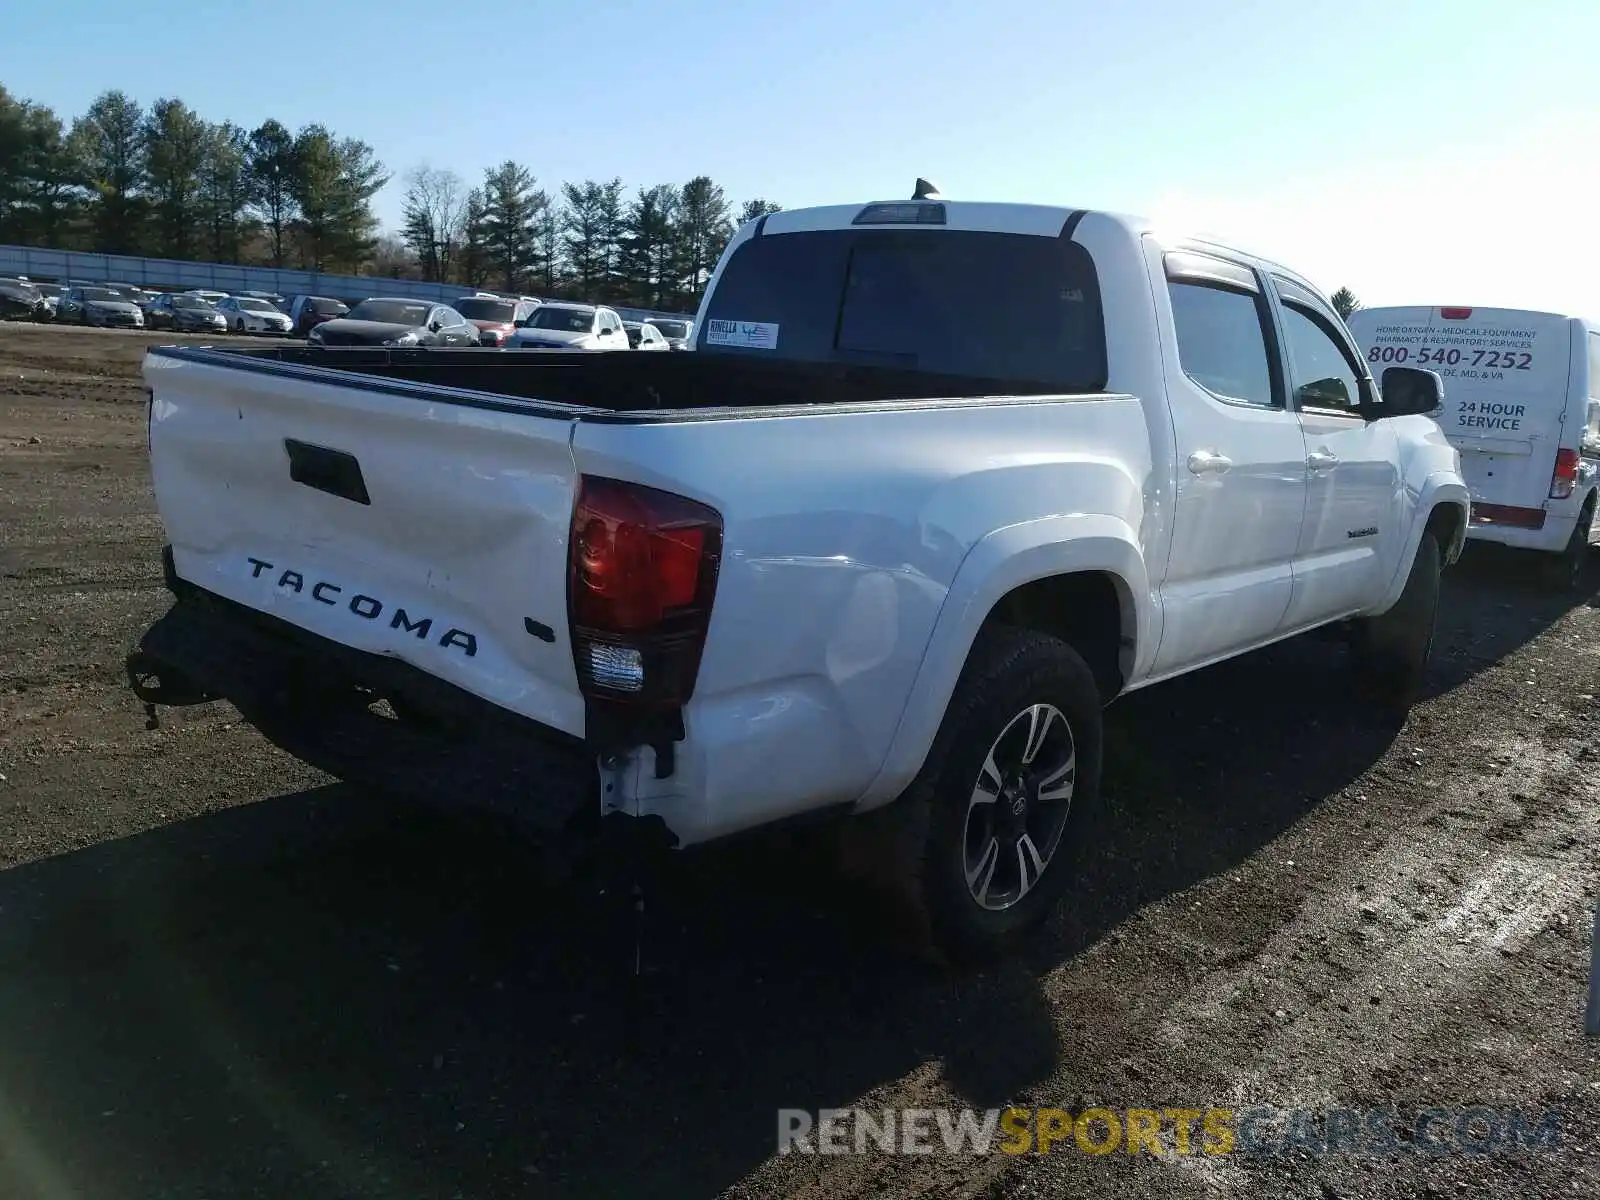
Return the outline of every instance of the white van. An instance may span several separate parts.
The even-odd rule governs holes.
[[[1469,538],[1544,553],[1553,584],[1575,587],[1586,559],[1600,484],[1600,326],[1577,318],[1535,311],[1457,307],[1391,307],[1358,309],[1347,321],[1376,376],[1388,365],[1420,366],[1437,372],[1444,380],[1444,410],[1437,420],[1458,452],[1473,501]]]

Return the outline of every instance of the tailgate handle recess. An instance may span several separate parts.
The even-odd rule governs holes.
[[[363,505],[371,503],[358,460],[350,453],[286,438],[284,444],[288,455],[292,480],[323,492]]]

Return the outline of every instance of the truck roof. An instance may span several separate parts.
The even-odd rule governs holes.
[[[957,201],[937,197],[920,200],[884,200],[783,210],[758,218],[756,224],[765,235],[851,228],[864,210],[880,206],[939,205],[946,210],[942,228],[974,231],[1051,236],[1061,235],[1069,222],[1091,216],[1118,226],[1132,239],[1153,233],[1169,246],[1224,250],[1320,292],[1320,288],[1294,271],[1231,240],[1170,229],[1146,217],[1103,210],[1011,202]],[[916,228],[917,222],[899,222],[900,227]]]

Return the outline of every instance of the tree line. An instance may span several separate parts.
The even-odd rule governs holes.
[[[661,308],[690,307],[738,222],[779,208],[760,198],[735,208],[718,185],[705,176],[626,191],[620,178],[543,187],[530,168],[510,160],[489,168],[475,182],[425,164],[405,174],[402,228],[386,235],[371,206],[392,175],[369,144],[314,123],[294,132],[273,118],[252,129],[207,120],[176,97],[144,106],[117,89],[103,93],[69,124],[47,107],[16,97],[0,84],[0,244],[406,278]]]
[[[780,208],[765,199],[748,200],[735,212],[721,187],[707,176],[638,188],[630,197],[621,179],[563,184],[553,193],[544,189],[528,167],[509,160],[485,170],[481,180],[472,185],[453,172],[424,165],[406,175],[400,246],[389,246],[390,258],[407,262],[421,279],[548,296],[574,295],[593,300],[655,308],[680,308],[693,305],[737,225]]]

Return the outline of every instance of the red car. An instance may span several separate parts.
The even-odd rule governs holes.
[[[539,305],[539,301],[531,299],[510,299],[486,295],[477,295],[458,298],[452,306],[480,331],[480,346],[501,348],[514,330],[522,327],[532,313]]]

